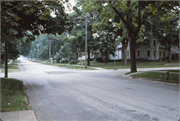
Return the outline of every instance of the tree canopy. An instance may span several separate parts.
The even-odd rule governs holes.
[[[144,23],[147,19],[149,16],[162,15],[167,14],[167,12],[177,9],[175,6],[177,6],[180,4],[176,1],[125,1],[127,0],[119,1],[106,0],[100,1],[88,1],[78,0],[83,3],[82,7],[85,12],[88,13],[94,12],[95,13],[99,13],[101,18],[102,18],[101,22],[94,24],[93,28],[98,28],[102,29],[103,26],[107,26],[109,24],[107,24],[110,19],[114,19],[116,15],[119,17],[120,21],[116,24],[116,28],[121,27],[126,30],[125,34],[127,34],[129,39],[130,45],[131,68],[131,72],[137,72],[136,65],[135,46],[138,39],[138,38],[142,37],[142,35],[138,33],[144,29]]]
[[[6,39],[11,37],[16,38],[21,38],[25,36],[26,36],[28,41],[32,41],[34,40],[34,36],[32,35],[37,35],[45,33],[52,34],[57,34],[55,33],[62,34],[65,30],[69,30],[72,28],[71,23],[68,18],[67,14],[65,13],[65,9],[63,5],[63,2],[57,1],[1,1],[1,22],[2,40],[6,40]],[[53,17],[51,14],[52,12],[54,15]]]

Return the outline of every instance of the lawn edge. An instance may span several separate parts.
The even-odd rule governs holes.
[[[171,81],[164,80],[156,79],[146,78],[138,77],[131,75],[128,76],[132,79],[136,79],[150,81],[155,82],[159,82],[173,84],[179,84],[179,82]],[[143,73],[143,72],[142,71],[142,73]]]

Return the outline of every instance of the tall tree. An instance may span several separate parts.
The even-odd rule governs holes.
[[[83,7],[86,12],[90,12],[94,11],[99,12],[101,17],[103,18],[101,22],[102,23],[104,23],[104,25],[108,25],[106,24],[108,20],[115,17],[115,13],[120,19],[120,23],[119,24],[120,26],[124,26],[127,31],[128,39],[129,37],[130,47],[131,67],[131,72],[135,72],[137,71],[136,64],[135,47],[139,32],[143,26],[142,26],[147,18],[149,16],[157,14],[162,15],[160,14],[166,13],[166,9],[170,9],[173,10],[175,5],[178,6],[178,2],[176,1],[123,1],[117,1],[105,0],[103,1],[96,1],[86,2],[88,1],[83,2]]]
[[[71,23],[68,18],[66,13],[65,12],[65,7],[62,5],[67,2],[64,1],[1,1],[1,32],[2,30],[1,37],[2,41],[7,41],[11,39],[11,38],[15,38],[19,39],[25,37],[23,36],[28,36],[28,40],[33,41],[31,40],[35,40],[34,35],[38,35],[41,33],[49,33],[54,34],[58,33],[59,34],[63,33],[63,32],[68,29],[69,31],[72,27],[71,28]],[[6,58],[5,71],[5,77],[7,77],[7,60]],[[54,13],[54,17],[50,15],[52,11]],[[7,47],[5,47],[6,49],[6,55],[7,53]]]
[[[178,45],[179,41],[179,31],[178,22],[179,18],[177,13],[171,13],[164,15],[164,17],[163,18],[158,16],[151,18],[150,18],[152,22],[152,23],[156,23],[156,25],[152,25],[153,29],[152,31],[155,37],[157,38],[161,45],[166,46],[164,47],[168,48],[168,61],[170,64],[171,60],[171,49],[172,47],[176,47]],[[168,16],[168,20],[167,18]],[[162,19],[164,20],[161,20]]]
[[[105,61],[105,63],[106,65],[109,58],[109,56],[111,53],[114,57],[115,53],[114,54],[115,50],[114,41],[115,41],[113,37],[113,34],[107,31],[104,31],[97,34],[99,35],[95,37],[95,40],[98,41],[99,45],[98,43],[98,50],[100,51],[101,55],[101,56]]]
[[[30,50],[31,48],[31,44],[32,46],[31,42],[27,41],[26,43],[26,37],[24,37],[20,39],[21,41],[21,49],[20,54],[25,56],[29,55]]]

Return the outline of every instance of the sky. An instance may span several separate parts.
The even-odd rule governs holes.
[[[69,3],[73,6],[75,6],[76,2],[75,0],[69,0]],[[65,11],[68,13],[74,12],[72,11]]]

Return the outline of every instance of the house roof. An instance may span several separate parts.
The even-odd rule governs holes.
[[[175,47],[174,47],[170,49],[176,53],[179,53],[179,48]]]

